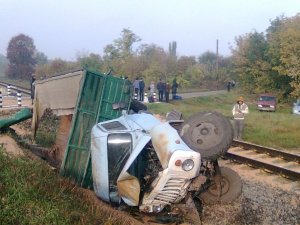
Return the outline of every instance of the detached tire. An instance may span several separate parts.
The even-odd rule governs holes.
[[[138,113],[140,110],[147,111],[147,106],[145,105],[141,102],[136,100],[132,100],[130,104],[129,110],[130,109],[132,110],[136,113]]]
[[[233,138],[233,131],[232,126],[229,120],[221,114],[216,112],[202,112],[194,115],[184,122],[181,129],[180,134],[183,140],[191,149],[200,153],[203,160],[215,160],[221,156],[225,154],[231,145]]]
[[[220,192],[217,187],[217,186],[213,179],[211,184],[206,191],[200,194],[200,198],[204,203],[209,204],[225,203],[226,204],[230,203],[237,199],[240,195],[242,191],[242,182],[240,177],[236,172],[229,168],[224,167],[220,167],[221,175],[221,184],[222,190],[220,198],[219,195]]]

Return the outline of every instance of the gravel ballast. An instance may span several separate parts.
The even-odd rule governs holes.
[[[234,203],[226,205],[203,205],[202,221],[203,225],[230,224],[247,224],[252,225],[256,224],[263,225],[283,225],[287,224],[292,225],[296,225],[300,224],[300,183],[287,180],[276,175],[271,175],[251,168],[245,165],[240,165],[228,161],[220,163],[224,166],[234,169],[241,176],[243,184],[243,189],[242,194]],[[287,188],[288,185],[291,188]]]

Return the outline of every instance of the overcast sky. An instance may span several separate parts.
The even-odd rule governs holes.
[[[230,55],[229,45],[234,43],[234,37],[253,31],[264,32],[270,24],[270,19],[274,19],[283,14],[288,17],[295,16],[300,10],[300,0],[205,0],[86,0],[0,0],[0,53],[6,55],[6,49],[11,38],[21,33],[28,35],[33,38],[37,49],[45,53],[50,59],[59,58],[75,61],[77,52],[102,54],[104,47],[115,39],[119,37],[123,28],[129,28],[142,39],[141,43],[149,44],[154,43],[167,50],[169,41],[177,41],[177,54],[182,55],[193,55],[198,56],[208,50],[216,52],[216,40],[219,39],[219,52],[223,55]]]

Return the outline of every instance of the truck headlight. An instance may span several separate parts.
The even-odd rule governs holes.
[[[189,171],[193,169],[194,165],[194,161],[192,159],[189,159],[185,160],[182,164],[182,169],[185,171]]]
[[[272,105],[270,105],[270,108],[276,108]]]
[[[258,107],[262,107],[262,105],[258,105]]]

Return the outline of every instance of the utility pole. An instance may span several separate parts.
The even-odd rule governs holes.
[[[218,38],[216,41],[216,58],[217,56],[216,61],[216,79],[218,82],[219,78],[218,73],[219,62],[218,47]]]

